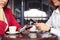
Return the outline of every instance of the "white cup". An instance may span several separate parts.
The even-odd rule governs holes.
[[[37,38],[37,33],[30,33],[27,35],[31,38]]]
[[[9,26],[9,32],[11,33],[15,33],[16,31],[16,26]]]

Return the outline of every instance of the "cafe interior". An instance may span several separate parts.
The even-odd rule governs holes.
[[[19,1],[15,0],[10,0],[9,5],[8,3],[8,7],[10,7],[12,9],[13,13],[13,14],[18,22],[19,23],[23,26],[28,24],[29,26],[31,21],[33,25],[34,22],[39,22],[37,23],[41,22],[45,22],[44,23],[48,20],[51,15],[53,10],[51,8],[49,5],[47,0],[17,0]],[[46,7],[47,7],[47,8],[46,9]],[[41,12],[42,12],[42,13],[41,14]]]
[[[37,22],[38,23],[42,23],[40,22],[46,23],[50,16],[51,16],[53,9],[49,6],[48,1],[49,0],[9,0],[8,6],[7,7],[11,8],[14,16],[19,24],[23,25],[21,26],[28,25],[32,25]],[[22,33],[23,37],[19,34],[21,33],[14,34],[10,34],[8,33],[3,36],[3,40],[58,40],[57,36],[53,34],[51,34],[48,32],[45,33],[45,35],[43,31],[42,33],[39,29],[39,31],[37,30],[36,32],[32,32],[27,34],[23,34]],[[35,30],[33,29],[32,29],[30,30]],[[34,25],[33,27],[35,27]]]

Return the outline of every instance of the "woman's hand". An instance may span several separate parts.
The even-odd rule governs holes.
[[[29,32],[28,29],[32,28],[31,27],[31,26],[26,25],[23,27],[18,29],[19,32],[25,34]]]
[[[50,27],[44,23],[37,23],[34,25],[38,28],[37,29],[44,31],[49,31]]]
[[[26,29],[28,29],[32,28],[32,25],[26,25]]]
[[[28,30],[33,26],[31,25],[24,25],[26,26],[23,26],[27,28],[21,33],[23,34],[27,34],[31,31]]]

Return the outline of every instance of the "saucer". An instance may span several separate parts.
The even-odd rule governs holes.
[[[17,31],[12,33],[8,31],[8,32],[5,33],[10,34],[16,34],[20,32]]]
[[[30,32],[42,32],[39,30],[30,30]]]

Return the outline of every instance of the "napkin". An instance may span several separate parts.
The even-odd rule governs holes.
[[[34,24],[31,29],[30,27],[30,31],[36,31],[36,26]]]

